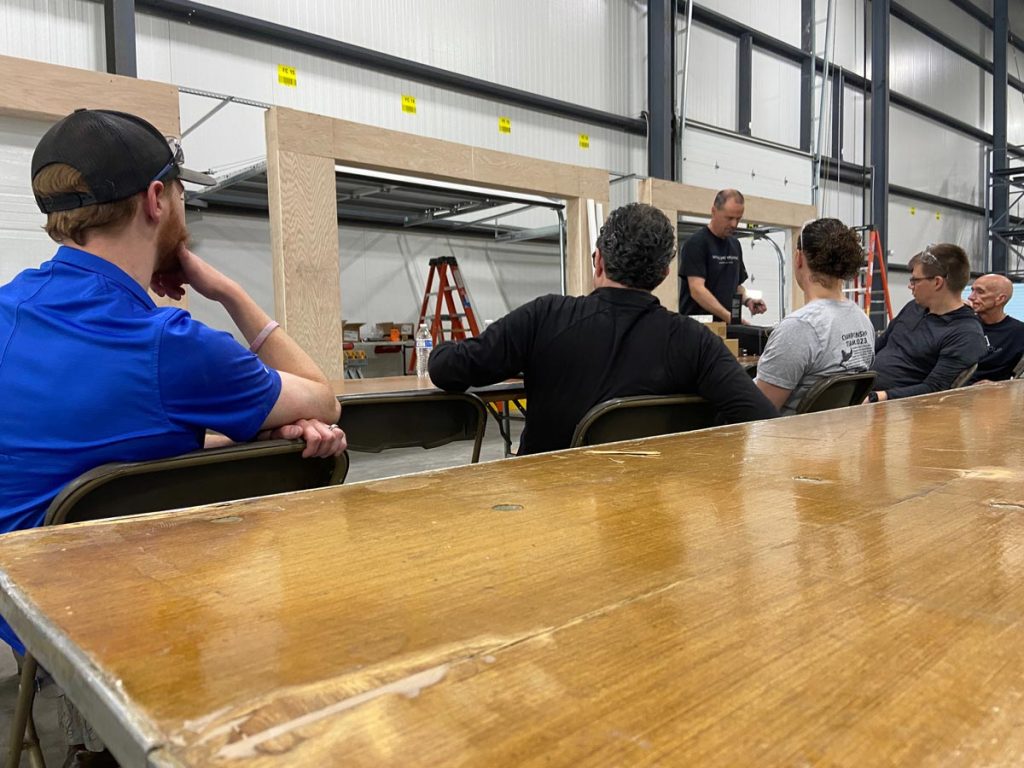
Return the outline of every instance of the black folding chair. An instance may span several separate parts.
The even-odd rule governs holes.
[[[338,423],[346,433],[349,451],[378,453],[390,449],[411,447],[434,448],[454,441],[473,440],[472,463],[478,463],[487,421],[487,408],[480,398],[470,393],[449,393],[425,391],[377,395],[362,395],[338,396],[343,410]]]
[[[952,389],[956,389],[961,388],[967,385],[979,366],[975,364],[963,370],[952,382],[949,388]]]
[[[305,445],[302,441],[275,440],[199,451],[168,458],[142,462],[106,464],[86,472],[65,486],[48,508],[43,525],[55,525],[148,513],[340,484],[346,477],[349,464],[347,453],[338,457],[304,459],[301,455]],[[7,767],[18,768],[22,751],[26,751],[34,768],[42,768],[45,764],[32,717],[37,661],[26,651],[22,664],[18,698],[11,728]]]
[[[617,398],[600,403],[589,410],[576,427],[570,447],[577,447],[695,430],[715,426],[719,423],[718,412],[711,403],[697,395],[672,395],[668,396],[641,396]]]
[[[877,375],[873,370],[863,372],[838,374],[824,379],[813,385],[801,399],[796,408],[796,414],[810,413],[846,407],[862,403],[870,391]]]

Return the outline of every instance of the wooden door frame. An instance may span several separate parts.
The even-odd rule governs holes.
[[[566,286],[569,294],[581,295],[593,288],[587,201],[592,199],[606,208],[610,196],[607,171],[536,159],[274,106],[266,114],[268,189],[276,318],[318,364],[331,380],[343,377],[342,318],[335,169],[338,165],[564,199],[566,203]]]

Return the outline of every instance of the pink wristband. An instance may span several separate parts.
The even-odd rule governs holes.
[[[250,350],[253,354],[257,353],[271,333],[280,326],[278,322],[271,320],[260,332],[250,345]]]

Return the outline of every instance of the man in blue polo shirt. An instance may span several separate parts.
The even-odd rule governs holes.
[[[250,441],[262,433],[307,440],[306,455],[336,455],[345,449],[345,435],[335,426],[339,405],[321,370],[240,287],[187,249],[183,180],[212,184],[210,177],[183,169],[181,147],[138,116],[101,110],[79,110],[54,125],[42,138],[32,158],[32,188],[39,207],[47,216],[45,230],[61,246],[52,260],[22,273],[0,291],[0,533],[41,525],[49,504],[65,484],[85,471],[107,462],[149,460],[203,448],[207,429],[237,441]],[[145,289],[180,299],[186,286],[223,305],[250,345],[248,350],[227,333],[210,329],[180,309],[158,308]],[[1,619],[0,638],[21,652],[21,643]],[[92,740],[68,726],[71,751]]]

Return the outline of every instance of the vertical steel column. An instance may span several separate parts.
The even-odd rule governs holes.
[[[672,180],[674,173],[673,151],[674,147],[674,129],[675,23],[675,0],[649,0],[647,24],[648,60],[648,173],[650,177]]]
[[[106,69],[108,73],[133,77],[137,77],[136,35],[135,20],[135,0],[104,0],[104,17],[106,60]]]
[[[845,103],[844,99],[845,83],[844,71],[840,68],[835,68],[833,72],[831,115],[831,157],[837,160],[842,160],[842,147],[845,116]]]
[[[872,176],[871,195],[872,221],[879,234],[883,261],[888,265],[887,235],[888,227],[888,190],[889,176],[888,159],[889,137],[889,88],[890,0],[871,0],[871,116],[870,129]],[[872,291],[870,316],[875,327],[881,330],[885,325],[886,319],[881,280],[874,280]]]
[[[800,120],[800,149],[805,152],[811,152],[811,135],[813,119],[813,99],[815,76],[814,49],[814,0],[802,0],[801,11],[801,48],[807,54],[801,65]]]
[[[737,132],[743,135],[751,135],[752,103],[752,67],[753,37],[749,32],[739,36],[738,47],[738,91]]]
[[[1009,192],[1006,178],[997,175],[999,171],[1008,168],[1007,145],[1007,109],[1009,28],[1008,15],[1008,0],[993,0],[993,105],[992,200],[992,226],[997,229],[1009,226],[1008,211]],[[991,250],[991,272],[1005,274],[1007,270],[1007,244],[1002,238],[990,236]]]

